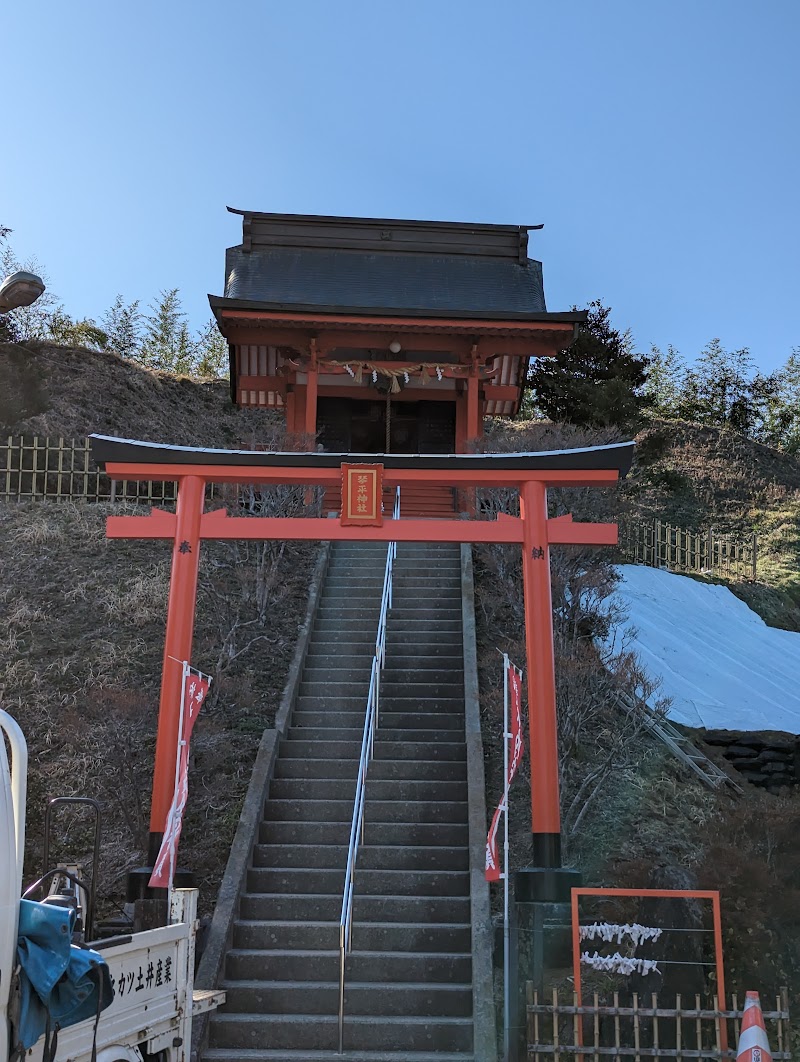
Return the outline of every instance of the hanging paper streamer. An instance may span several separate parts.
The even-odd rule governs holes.
[[[597,971],[616,973],[626,975],[637,973],[644,975],[652,973],[660,974],[656,961],[647,959],[639,959],[632,957],[623,956],[618,952],[610,956],[601,956],[595,951],[593,956],[587,952],[581,953],[581,963],[590,966]]]
[[[485,857],[485,877],[487,881],[499,881],[502,874],[497,846],[497,832],[501,815],[505,808],[505,797],[495,810],[487,839]]]
[[[517,770],[524,751],[524,745],[522,736],[521,695],[522,688],[521,673],[514,665],[509,663],[506,670],[505,680],[507,684],[509,717],[507,725],[509,728],[508,765],[503,797],[495,811],[487,838],[485,856],[485,877],[487,881],[499,881],[502,875],[502,871],[498,857],[497,834],[501,814],[506,811],[509,789]]]
[[[189,743],[196,720],[211,683],[211,678],[199,672],[192,672],[187,662],[183,662],[183,684],[180,711],[181,717],[180,734],[177,755],[176,784],[172,803],[169,810],[161,845],[149,883],[150,888],[171,888],[177,860],[177,853],[182,827],[183,817],[188,797],[188,771]]]
[[[581,926],[579,935],[581,941],[598,939],[608,942],[616,941],[619,945],[626,936],[637,946],[641,943],[651,940],[656,942],[662,934],[663,929],[642,926],[637,923],[631,924],[596,923],[588,926]]]

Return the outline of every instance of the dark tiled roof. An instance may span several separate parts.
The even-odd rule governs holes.
[[[145,462],[154,464],[183,465],[197,464],[231,466],[304,468],[335,468],[346,462],[381,459],[386,469],[451,470],[455,471],[512,470],[617,470],[623,477],[630,470],[635,443],[631,441],[574,449],[528,452],[460,455],[426,455],[272,452],[189,447],[130,440],[100,435],[90,435],[93,460],[104,470],[107,463]]]
[[[527,258],[522,264],[509,257],[487,257],[464,254],[398,253],[373,253],[355,250],[283,247],[257,247],[248,252],[237,246],[227,250],[225,297],[279,308],[349,312],[428,313],[435,315],[526,315],[546,312],[541,263]]]

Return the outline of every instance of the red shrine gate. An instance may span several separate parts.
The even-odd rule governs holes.
[[[191,659],[200,544],[203,539],[277,539],[477,543],[482,542],[515,543],[521,545],[525,609],[531,768],[532,848],[533,866],[541,871],[537,899],[561,899],[564,887],[555,885],[553,872],[561,867],[557,732],[549,548],[552,544],[613,545],[618,541],[616,524],[573,523],[571,516],[547,519],[547,488],[600,486],[616,482],[631,466],[633,442],[581,449],[530,453],[455,455],[376,455],[317,453],[274,453],[187,448],[91,436],[93,456],[112,479],[179,481],[176,514],[153,508],[149,516],[110,516],[107,521],[108,538],[169,539],[173,546],[150,826],[151,862],[157,853],[173,793],[183,659]],[[206,483],[319,485],[325,487],[340,485],[344,463],[351,469],[363,459],[364,465],[381,464],[386,485],[442,484],[459,488],[508,487],[519,489],[520,517],[500,514],[496,520],[454,519],[380,518],[373,527],[325,518],[231,517],[223,510],[204,512]]]

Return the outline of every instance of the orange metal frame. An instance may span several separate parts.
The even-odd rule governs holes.
[[[617,896],[639,898],[698,899],[711,901],[715,946],[715,962],[719,1010],[725,1010],[725,986],[720,904],[720,893],[715,890],[669,890],[647,889],[591,888],[572,888],[571,893],[573,965],[575,991],[578,1008],[582,1007],[582,986],[581,982],[579,900],[581,896]],[[727,1030],[723,1021],[720,1028],[721,1045],[723,1050],[727,1050]]]
[[[516,486],[520,492],[520,517],[501,516],[495,521],[467,519],[385,519],[380,527],[346,526],[333,519],[231,517],[223,510],[204,512],[206,482],[340,485],[341,468],[295,468],[265,466],[107,462],[107,472],[111,479],[179,481],[176,514],[153,508],[149,516],[108,516],[108,538],[169,539],[173,544],[151,812],[151,837],[162,834],[173,791],[182,669],[180,661],[191,659],[200,544],[203,539],[278,539],[478,543],[491,542],[521,544],[529,686],[529,745],[532,756],[531,806],[534,847],[539,835],[543,852],[560,834],[557,734],[549,549],[551,544],[617,544],[616,524],[573,523],[571,516],[547,519],[547,486],[598,486],[618,480],[617,470],[469,470],[395,469],[385,472],[385,485],[436,483],[461,488],[481,486]]]

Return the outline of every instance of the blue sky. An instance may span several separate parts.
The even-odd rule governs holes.
[[[612,306],[614,323],[631,328],[640,349],[672,343],[691,358],[715,335],[728,347],[749,346],[762,368],[776,368],[800,342],[795,306],[800,287],[799,5],[796,0],[461,0],[273,0],[93,2],[6,4],[0,41],[4,109],[0,149],[0,222],[13,227],[12,245],[20,258],[35,254],[70,313],[100,317],[118,293],[148,302],[160,288],[178,286],[195,328],[208,318],[206,294],[222,291],[224,248],[240,240],[240,219],[226,213],[225,206],[271,211],[546,225],[531,241],[531,255],[543,261],[548,308],[557,311],[599,297]]]

